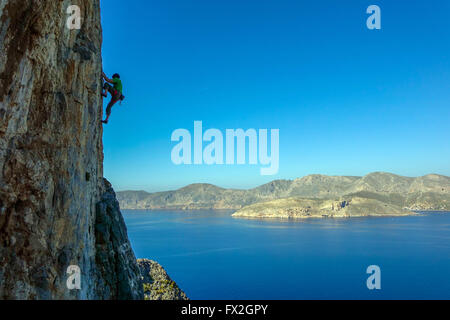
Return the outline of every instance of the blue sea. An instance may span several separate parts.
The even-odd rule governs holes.
[[[450,213],[424,213],[417,216],[339,219],[313,219],[302,221],[268,221],[239,219],[231,217],[231,212],[219,211],[155,211],[123,210],[129,236],[137,258],[148,258],[158,261],[191,299],[401,299],[450,299]],[[369,265],[378,265],[381,271],[381,290],[368,290],[366,283],[368,276],[366,270]]]

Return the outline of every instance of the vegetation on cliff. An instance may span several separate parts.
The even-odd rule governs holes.
[[[146,259],[138,259],[138,264],[141,271],[145,300],[188,300],[187,296],[169,276],[161,265],[152,260]]]

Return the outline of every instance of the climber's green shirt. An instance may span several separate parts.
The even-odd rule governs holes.
[[[122,83],[120,79],[119,78],[116,78],[112,79],[114,85],[114,89],[120,92],[121,94],[122,92]]]

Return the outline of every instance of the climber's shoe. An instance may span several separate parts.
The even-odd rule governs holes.
[[[101,95],[106,98],[107,96],[108,95],[102,92]]]
[[[108,122],[107,120],[102,120],[101,122],[105,124],[109,123]]]

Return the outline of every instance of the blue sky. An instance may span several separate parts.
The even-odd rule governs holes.
[[[104,40],[103,47],[104,70],[109,76],[116,72],[121,73],[126,99],[123,104],[114,106],[109,125],[104,126],[104,174],[118,190],[136,190],[159,191],[177,188],[195,182],[213,183],[224,187],[249,188],[277,179],[291,179],[314,173],[334,175],[362,175],[375,171],[387,171],[402,175],[413,176],[435,173],[450,175],[450,29],[448,25],[450,2],[446,0],[346,1],[226,0],[166,0],[130,1],[108,0],[101,3]],[[170,138],[174,129],[185,128],[193,132],[194,120],[202,120],[204,128],[231,129],[280,129],[280,165],[278,175],[260,176],[260,165],[175,166],[169,157],[175,144]],[[381,7],[382,30],[368,30],[366,26],[366,9],[371,3]]]

